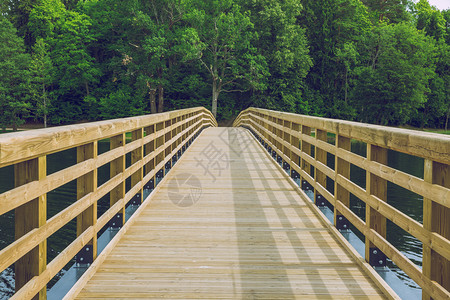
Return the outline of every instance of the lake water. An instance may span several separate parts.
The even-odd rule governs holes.
[[[388,183],[388,203],[405,213],[417,221],[422,222],[423,203],[421,197],[404,189]],[[388,241],[420,267],[422,262],[422,243],[395,225],[388,221]],[[76,181],[73,181],[48,194],[48,219],[76,201]],[[48,239],[48,263],[55,257],[76,238],[76,220],[74,219]],[[395,152],[389,150],[388,159],[388,165],[423,179],[423,159]],[[72,149],[48,156],[47,174],[51,174],[76,163],[76,150]],[[0,251],[14,240],[14,212],[10,212],[0,217]],[[6,269],[0,276],[0,299],[6,299],[13,294],[14,284],[11,269]],[[395,267],[392,262],[388,261],[389,269],[413,291],[410,298],[420,297],[420,288],[404,274],[404,272]],[[14,185],[13,167],[0,168],[0,193],[11,189]],[[365,171],[353,166],[351,170],[351,179],[362,187],[365,187]],[[365,214],[365,204],[352,196],[351,201],[351,209],[364,220]],[[104,166],[98,170],[99,185],[109,180],[109,166]],[[98,202],[98,216],[102,215],[109,208],[109,198],[106,196]],[[366,144],[354,142],[352,146],[352,151],[365,157],[366,149]],[[99,154],[109,150],[109,143],[99,142]],[[334,168],[334,157],[328,155],[328,165]],[[62,275],[63,271],[52,281],[51,286]],[[334,185],[330,181],[327,188],[332,191]],[[73,261],[65,267],[68,269]],[[355,233],[361,238],[361,234]]]

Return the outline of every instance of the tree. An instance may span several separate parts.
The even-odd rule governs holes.
[[[195,30],[198,37],[198,43],[193,37],[191,40],[197,48],[197,58],[207,72],[212,84],[212,114],[217,117],[218,98],[221,93],[244,92],[251,90],[265,90],[265,78],[269,75],[267,69],[265,58],[258,54],[252,43],[257,36],[253,31],[254,26],[251,22],[248,13],[242,11],[240,6],[232,1],[213,1],[193,0],[188,3],[186,19]]]
[[[312,61],[309,55],[308,41],[305,35],[305,29],[298,24],[297,20],[301,15],[302,11],[302,7],[299,1],[292,0],[286,1],[278,1],[263,0],[259,1],[239,1],[243,8],[250,11],[250,20],[254,25],[254,29],[259,36],[253,43],[259,54],[263,56],[267,63],[270,76],[267,77],[266,89],[254,94],[252,98],[254,105],[267,108],[288,111],[306,113],[310,111],[310,103],[302,100],[302,89],[304,86],[304,80],[312,65]]]
[[[363,3],[368,7],[374,23],[381,22],[394,23],[398,23],[410,20],[410,16],[407,10],[408,6],[412,3],[408,0],[362,0]]]
[[[148,89],[150,100],[151,113],[163,112],[164,108],[164,91],[168,88],[170,80],[170,74],[178,65],[180,61],[186,60],[192,57],[194,49],[188,41],[193,36],[189,28],[181,24],[184,12],[184,8],[179,0],[157,0],[153,1],[136,1],[136,7],[132,9],[132,26],[134,32],[130,34],[130,41],[124,51],[130,58],[128,67],[131,71],[136,73],[137,84]]]
[[[26,85],[29,75],[28,66],[30,59],[29,55],[25,53],[23,40],[16,35],[16,30],[11,23],[7,20],[5,16],[0,15],[0,74],[3,74],[0,77],[0,125],[5,129],[9,124],[15,130],[23,123],[29,112],[31,105],[28,101]]]
[[[51,103],[51,98],[49,95],[49,88],[53,81],[52,72],[53,67],[52,62],[47,51],[47,47],[42,38],[39,38],[33,48],[32,59],[30,65],[30,80],[29,87],[31,96],[34,103],[36,117],[42,117],[44,122],[44,127],[47,128],[47,117]]]
[[[17,30],[17,34],[24,39],[25,46],[30,50],[34,42],[34,39],[28,25],[29,20],[29,16],[34,7],[38,4],[38,0],[8,0],[4,6],[7,6],[7,15],[14,26]]]
[[[363,49],[365,39],[370,34],[372,27],[366,6],[359,0],[328,0],[324,1],[302,0],[306,12],[299,18],[302,25],[307,28],[306,32],[310,45],[310,54],[314,63],[306,79],[307,87],[307,94],[312,96],[311,101],[317,101],[323,105],[319,113],[328,117],[335,117],[349,119],[354,118],[354,108],[346,101],[354,74],[354,69],[360,59],[360,53]],[[319,91],[320,98],[315,91]]]
[[[434,37],[436,40],[440,40],[441,38],[445,38],[447,33],[446,30],[446,21],[444,17],[438,9],[433,6],[429,4],[428,0],[420,0],[415,6],[417,13],[416,25],[417,29],[425,31],[427,35]]]
[[[367,40],[366,48],[368,52],[364,54],[363,65],[356,68],[355,86],[352,91],[351,96],[352,104],[359,110],[359,119],[365,122],[370,122],[380,124],[404,124],[409,121],[418,109],[423,106],[427,99],[426,95],[429,91],[428,85],[430,79],[434,76],[435,64],[435,48],[433,40],[423,34],[410,25],[405,23],[378,26]]]

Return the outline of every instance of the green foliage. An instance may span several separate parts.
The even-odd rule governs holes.
[[[16,35],[16,30],[11,23],[7,20],[5,16],[0,15],[0,104],[0,126],[4,128],[7,126],[12,126],[16,130],[18,126],[24,123],[26,117],[28,117],[31,105],[28,101],[27,88],[26,88],[29,75],[28,65],[30,61],[30,56],[24,52],[24,41]]]
[[[17,126],[31,118],[54,124],[71,123],[80,120],[97,120],[199,106],[211,107],[218,119],[230,119],[248,106],[255,106],[312,115],[356,120],[384,124],[411,124],[419,126],[446,127],[450,114],[450,10],[439,11],[424,0],[415,4],[409,0],[211,0],[121,0],[10,0],[0,2],[0,92],[1,126]]]
[[[243,92],[251,90],[266,90],[266,77],[269,76],[265,56],[258,54],[253,42],[259,37],[253,30],[254,25],[251,21],[248,13],[242,10],[240,6],[230,1],[217,1],[207,2],[200,0],[186,1],[186,20],[196,31],[198,39],[191,39],[196,50],[198,60],[207,72],[212,84],[212,112],[216,117],[217,113],[218,98],[221,93]]]
[[[259,38],[253,43],[260,54],[265,58],[268,68],[268,73],[265,79],[265,89],[253,95],[253,101],[256,106],[295,112],[307,112],[310,108],[308,102],[302,99],[302,88],[303,82],[312,64],[309,54],[308,43],[305,34],[305,29],[298,25],[297,20],[300,16],[302,11],[302,5],[297,1],[241,1],[243,7],[250,10],[250,18],[254,25]]]
[[[107,119],[127,117],[140,115],[144,113],[142,105],[142,101],[136,97],[132,97],[132,93],[128,90],[130,89],[125,87],[117,91],[111,93],[107,96],[100,99],[101,109],[101,114],[102,118]]]
[[[434,7],[429,4],[428,0],[420,0],[415,6],[417,13],[417,29],[425,31],[427,35],[431,36],[438,40],[445,37],[447,33],[446,30],[446,21],[440,11]]]
[[[367,51],[363,65],[357,68],[356,73],[355,86],[351,95],[352,102],[358,110],[360,119],[365,122],[373,122],[379,124],[406,124],[418,109],[421,108],[427,100],[426,95],[429,91],[428,82],[434,75],[435,49],[434,42],[408,24],[403,24],[385,25],[377,27],[369,37],[366,45]]]
[[[369,9],[371,17],[374,23],[380,22],[395,23],[400,23],[405,21],[409,21],[411,17],[407,11],[409,5],[411,5],[411,1],[407,0],[382,0],[384,1],[376,0],[361,0]]]
[[[47,47],[42,38],[39,38],[33,48],[32,59],[29,66],[30,72],[30,81],[28,86],[30,95],[33,103],[35,118],[42,118],[44,122],[44,127],[47,127],[47,117],[50,111],[52,96],[49,92],[49,88],[53,81],[52,73],[53,71],[53,65],[46,48]]]

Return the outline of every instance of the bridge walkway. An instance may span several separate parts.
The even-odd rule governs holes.
[[[257,142],[247,130],[240,128],[209,128],[204,130],[130,220],[66,297],[75,296],[80,299],[131,298],[135,299],[162,298],[203,299],[306,299],[310,298],[357,299],[378,299],[386,297],[373,272],[366,270],[364,263],[348,246],[305,195]]]

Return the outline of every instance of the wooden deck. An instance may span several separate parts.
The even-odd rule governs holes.
[[[383,293],[384,285],[376,281],[377,277],[349,248],[323,218],[319,211],[267,154],[248,131],[240,128],[208,128],[196,140],[148,199],[101,255],[69,294],[68,298],[75,295],[79,299],[129,298],[234,299],[292,299],[327,298],[350,299],[387,298]]]

